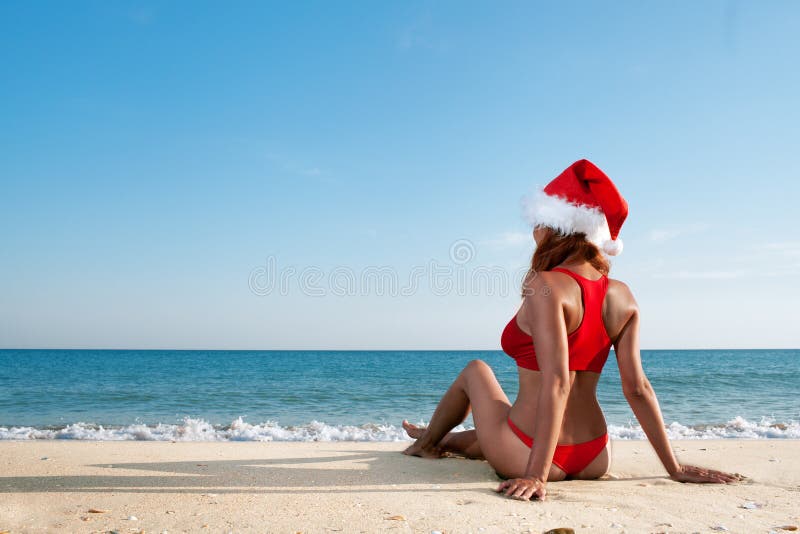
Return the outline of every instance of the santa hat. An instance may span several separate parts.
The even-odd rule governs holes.
[[[620,254],[624,245],[618,236],[621,227],[628,214],[628,205],[613,183],[597,166],[584,158],[572,164],[535,195],[524,199],[525,217],[532,226],[543,225],[554,229],[563,234],[586,233],[587,239],[607,254],[612,256]]]

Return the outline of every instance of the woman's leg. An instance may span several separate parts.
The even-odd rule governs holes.
[[[439,446],[442,451],[464,456],[471,459],[484,459],[477,438],[477,434],[474,429],[460,432],[449,432],[440,442]],[[416,439],[420,438],[425,431],[425,427],[420,427],[404,420],[402,424],[410,438]]]
[[[441,457],[442,451],[441,442],[451,429],[462,422],[469,413],[471,408],[475,425],[475,434],[481,453],[497,471],[507,476],[520,476],[525,469],[530,451],[513,433],[506,423],[510,407],[510,403],[489,366],[484,361],[474,360],[468,364],[445,394],[436,409],[428,426],[416,442],[406,449],[405,454],[427,457]]]
[[[471,408],[475,425],[475,434],[481,454],[496,471],[500,475],[506,478],[514,478],[523,476],[532,451],[516,436],[507,423],[510,403],[489,366],[484,361],[474,360],[464,369],[442,399],[423,434],[403,453],[427,457],[440,457],[442,453],[442,442],[450,430],[465,419]],[[548,481],[564,480],[565,473],[555,465],[551,465]]]
[[[489,401],[494,397],[496,401],[493,407],[497,413],[495,419],[503,418],[510,407],[510,403],[501,388],[489,366],[480,360],[472,360],[462,371],[441,399],[431,418],[430,422],[416,441],[403,452],[406,454],[427,457],[441,457],[444,451],[441,443],[450,430],[464,421],[474,407],[472,403],[481,402],[485,398]],[[478,421],[475,421],[476,427],[476,438]]]
[[[420,437],[410,446],[404,450],[404,454],[432,458],[437,458],[442,456],[444,452],[440,445],[441,440],[449,433],[451,429],[463,422],[469,414],[471,409],[471,403],[466,391],[466,377],[473,362],[469,363],[459,375],[443,396],[433,414],[429,424]]]

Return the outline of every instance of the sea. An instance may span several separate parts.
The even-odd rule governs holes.
[[[173,350],[0,350],[0,440],[54,440],[280,441],[408,441],[400,423],[404,419],[425,425],[445,390],[470,360],[481,359],[489,364],[512,402],[518,390],[515,362],[501,351],[233,351]],[[644,350],[641,354],[643,367],[655,390],[671,439],[800,439],[800,350]],[[612,351],[599,382],[598,395],[612,439],[646,439],[621,391],[618,368]],[[458,429],[473,427],[470,418]]]

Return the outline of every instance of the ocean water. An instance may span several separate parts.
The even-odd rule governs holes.
[[[406,439],[399,422],[404,418],[417,423],[427,422],[441,396],[466,363],[479,357],[491,365],[510,400],[517,393],[517,375],[513,360],[500,351],[140,351],[118,350],[0,350],[0,439],[179,440],[360,440],[396,441]],[[671,438],[800,438],[800,398],[797,394],[797,380],[800,375],[800,350],[642,350],[642,363],[658,397]],[[610,436],[617,439],[645,439],[622,394],[617,366],[612,351],[598,387],[598,397],[609,424]]]

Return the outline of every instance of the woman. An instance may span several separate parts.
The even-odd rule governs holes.
[[[600,374],[613,344],[625,397],[672,480],[684,482],[730,483],[743,476],[678,463],[671,449],[656,396],[641,366],[639,347],[639,310],[631,292],[623,282],[608,279],[609,263],[600,251],[616,256],[623,246],[617,236],[629,210],[627,204],[607,175],[589,161],[580,159],[564,171],[526,205],[536,245],[531,268],[523,283],[523,304],[502,333],[502,349],[517,361],[519,376],[519,394],[512,405],[488,365],[478,359],[468,364],[442,398],[426,429],[403,422],[404,428],[415,441],[404,454],[437,458],[448,452],[484,459],[505,479],[496,490],[510,497],[525,500],[546,498],[546,481],[599,478],[609,471],[610,458],[606,422],[595,394]],[[449,431],[464,420],[472,410],[475,430],[454,433]]]

